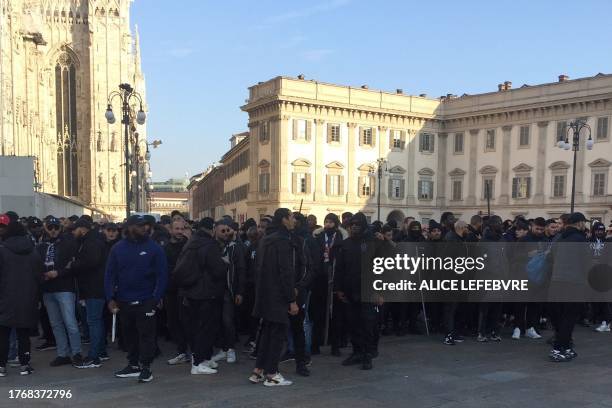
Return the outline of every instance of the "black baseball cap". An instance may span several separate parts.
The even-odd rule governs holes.
[[[153,226],[156,224],[156,220],[154,216],[150,215],[146,214],[148,215],[143,215],[142,218],[144,219],[145,223],[151,226]]]
[[[82,227],[85,228],[90,229],[92,228],[92,224],[87,217],[84,216],[80,218],[74,223],[74,229]]]
[[[52,216],[50,216],[45,219],[45,223],[50,226],[51,225],[55,225],[59,226],[61,224],[60,220]]]
[[[584,215],[580,212],[574,212],[569,216],[568,221],[569,224],[574,224],[580,222],[586,222],[587,220]]]
[[[118,230],[117,224],[110,222],[108,223],[106,223],[103,228],[107,230]]]
[[[136,215],[131,215],[127,220],[125,224],[126,228],[127,227],[135,225],[144,225],[148,223],[142,215],[134,214]]]

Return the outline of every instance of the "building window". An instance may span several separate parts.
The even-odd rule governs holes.
[[[558,123],[557,121],[556,138],[556,142],[562,141],[566,141],[565,140],[567,136],[567,122],[565,121],[559,121]]]
[[[494,195],[494,179],[492,178],[487,178],[483,179],[483,187],[482,196],[484,200],[488,199],[486,198],[493,199]]]
[[[392,147],[395,149],[403,149],[404,147],[404,142],[402,136],[402,132],[399,130],[392,130],[392,143],[393,141]]]
[[[329,141],[339,143],[340,141],[340,125],[334,124],[336,125],[330,125],[329,129],[330,133]]]
[[[422,152],[433,153],[434,151],[434,135],[429,133],[421,133],[419,136],[419,151]]]
[[[307,128],[306,120],[296,120],[295,124],[296,128],[296,139],[299,140],[306,140]]]
[[[373,177],[369,176],[361,176],[363,177],[359,177],[359,192],[360,196],[364,197],[368,197],[373,195],[374,193],[374,186]]]
[[[462,200],[462,181],[460,180],[453,180],[452,185],[452,200],[453,200],[457,201]]]
[[[391,178],[393,179],[389,179],[389,197],[393,199],[402,199],[404,196],[404,180],[399,178]]]
[[[456,133],[454,136],[454,153],[457,154],[462,154],[464,151],[464,133]]]
[[[270,181],[270,173],[261,173],[259,176],[259,192],[263,194],[267,194],[269,193]]]
[[[608,117],[599,117],[597,121],[597,130],[596,139],[599,140],[603,140],[608,139]]]
[[[362,131],[361,144],[363,145],[372,146],[373,144],[373,132],[372,128],[363,128]]]
[[[419,180],[418,183],[418,195],[419,199],[424,200],[431,200],[433,197],[433,181],[429,180]]]
[[[296,194],[305,194],[310,193],[310,173],[294,172],[293,175],[293,186],[292,191]]]
[[[594,174],[593,175],[593,186],[592,195],[595,196],[604,196],[606,193],[606,174],[604,173],[596,173]]]
[[[519,147],[528,147],[530,144],[530,127],[528,126],[521,126],[520,128],[519,143]]]
[[[344,181],[342,175],[327,175],[327,196],[338,196],[343,194],[344,186]]]
[[[522,199],[529,198],[530,196],[531,177],[525,176],[521,176],[517,177],[514,177],[512,183],[512,198],[517,199]]]
[[[261,143],[269,141],[270,137],[269,132],[269,122],[267,121],[263,121],[260,125],[260,129],[259,139]]]
[[[553,197],[559,198],[560,197],[564,197],[565,195],[565,186],[566,184],[565,179],[565,175],[554,175],[553,178]]]
[[[485,147],[485,151],[495,151],[495,141],[496,143],[495,136],[496,136],[495,129],[490,129],[486,131]]]

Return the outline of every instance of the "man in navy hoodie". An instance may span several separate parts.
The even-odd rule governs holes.
[[[127,233],[125,238],[112,247],[105,272],[105,293],[109,309],[113,313],[121,312],[122,333],[125,337],[125,344],[128,351],[128,366],[118,372],[114,375],[120,378],[139,377],[139,382],[150,382],[153,378],[150,366],[155,356],[156,346],[156,309],[164,295],[167,284],[167,262],[165,252],[146,234],[145,227],[146,221],[141,215],[131,215],[126,222]]]

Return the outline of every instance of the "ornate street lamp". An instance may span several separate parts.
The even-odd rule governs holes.
[[[380,221],[381,203],[381,186],[383,174],[387,172],[387,160],[384,158],[378,158],[375,163],[376,167],[375,171],[370,171],[369,174],[372,177],[377,177],[378,181],[377,186],[377,220]]]
[[[130,172],[129,141],[129,127],[132,117],[132,111],[130,108],[130,101],[136,101],[139,105],[139,109],[135,116],[136,121],[139,125],[143,125],[146,120],[146,115],[143,109],[143,101],[141,95],[135,91],[130,84],[119,84],[119,91],[115,91],[111,92],[108,98],[108,104],[105,116],[109,124],[114,124],[116,120],[112,108],[112,103],[114,99],[118,97],[121,103],[122,119],[121,123],[124,125],[125,141],[125,187],[126,209],[126,218],[130,216],[131,212],[130,207]]]
[[[557,143],[557,147],[567,150],[572,149],[574,153],[573,156],[572,177],[571,194],[571,213],[574,213],[575,201],[575,185],[576,175],[577,153],[579,151],[580,143],[580,134],[583,129],[588,130],[588,138],[586,141],[585,146],[588,151],[593,149],[594,142],[592,138],[591,129],[589,125],[584,120],[577,119],[569,124],[567,128],[566,136],[565,140],[561,140]],[[570,130],[572,133],[572,142],[570,145]]]

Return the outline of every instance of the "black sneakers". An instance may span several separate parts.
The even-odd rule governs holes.
[[[373,368],[372,361],[372,357],[369,355],[365,355],[363,358],[361,369],[364,370],[370,370]]]
[[[142,370],[139,366],[135,366],[129,365],[123,369],[115,373],[115,377],[121,378],[138,377],[140,376]]]
[[[85,360],[81,362],[82,363],[73,365],[77,368],[81,369],[94,368],[98,368],[101,366],[101,362],[99,358],[94,359],[88,358],[85,359]]]
[[[26,365],[21,366],[20,373],[20,375],[24,376],[25,375],[30,375],[34,371],[32,367],[28,364]]]
[[[448,345],[456,345],[455,340],[452,334],[447,334],[444,339],[443,342],[443,344]]]
[[[78,368],[79,366],[83,365],[84,361],[84,360],[80,353],[76,353],[72,358],[72,364],[73,366]]]
[[[64,357],[57,356],[54,360],[50,362],[50,366],[52,367],[56,367],[64,365],[68,365],[72,364],[72,360],[71,358],[66,356]]]
[[[296,373],[301,376],[307,377],[310,376],[310,371],[305,364],[298,364],[296,367]]]
[[[351,354],[349,357],[342,361],[342,365],[344,366],[348,366],[355,365],[362,363],[363,359],[364,358],[360,355],[356,354]]]
[[[36,348],[37,351],[45,351],[52,350],[56,349],[56,344],[45,341],[45,342],[38,346]]]
[[[145,383],[149,382],[153,380],[153,376],[150,367],[144,366],[146,367],[143,367],[138,378],[138,382],[143,383]]]

